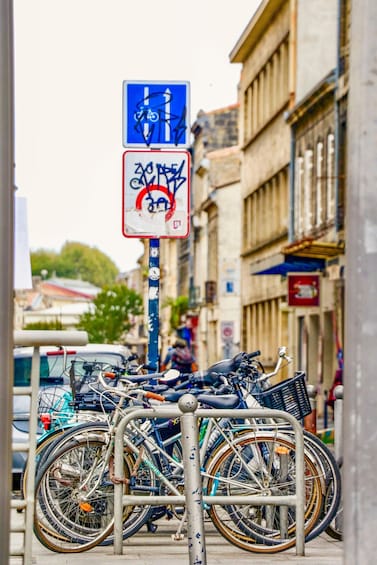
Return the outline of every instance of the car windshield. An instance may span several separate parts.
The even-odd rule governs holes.
[[[116,353],[102,352],[90,352],[70,353],[65,354],[41,354],[40,361],[40,385],[61,384],[69,384],[69,370],[73,360],[77,361],[96,362],[103,364],[122,366],[124,361],[122,355]],[[31,372],[32,356],[21,356],[14,359],[14,386],[29,386],[31,381]],[[75,372],[84,371],[83,367],[85,363],[77,363],[75,367]]]

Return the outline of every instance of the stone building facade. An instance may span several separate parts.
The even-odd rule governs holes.
[[[243,225],[241,251],[242,327],[241,348],[248,351],[261,349],[263,362],[267,366],[275,364],[278,345],[288,345],[288,316],[286,310],[286,283],[280,276],[256,275],[266,269],[272,257],[276,256],[288,242],[290,135],[289,127],[283,117],[289,106],[290,1],[286,0],[263,1],[230,54],[231,63],[242,63],[242,69],[239,87],[240,117],[240,142],[242,154],[241,184]]]
[[[161,240],[161,305],[167,297],[189,296],[189,309],[181,324],[191,331],[193,349],[202,368],[238,349],[250,351],[260,348],[266,368],[275,365],[278,345],[286,345],[296,361],[291,368],[306,370],[310,380],[321,391],[328,389],[339,360],[343,338],[343,309],[345,258],[344,241],[346,146],[350,0],[316,0],[315,4],[303,0],[263,0],[230,53],[230,62],[242,64],[238,88],[239,104],[211,112],[200,112],[192,127],[191,232],[187,240]],[[291,306],[290,279],[297,273],[319,276],[320,302]],[[171,339],[168,321],[169,310],[161,307],[161,350],[163,355]]]
[[[191,231],[188,239],[160,241],[161,280],[160,285],[160,337],[162,358],[175,337],[169,325],[170,308],[164,306],[168,300],[183,296],[189,296],[189,309],[182,318],[180,331],[184,338],[188,336],[199,367],[203,368],[235,350],[239,342],[240,260],[241,209],[240,196],[240,157],[238,147],[238,104],[206,113],[201,111],[192,127],[194,139],[192,147],[191,200]]]
[[[317,0],[314,4],[302,0],[264,0],[248,25],[231,53],[231,62],[243,63],[239,90],[240,112],[240,141],[242,152],[243,241],[242,246],[242,348],[249,350],[260,348],[266,365],[274,361],[278,344],[286,344],[295,359],[295,368],[306,370],[310,381],[321,393],[329,388],[342,352],[344,247],[344,194],[345,172],[347,71],[347,28],[349,21],[349,1]],[[296,277],[306,293],[313,280],[313,294],[320,294],[320,299],[293,301],[290,284]]]

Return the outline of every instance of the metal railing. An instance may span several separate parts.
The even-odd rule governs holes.
[[[10,549],[10,556],[22,556],[24,565],[32,565],[32,550],[34,503],[34,489],[35,483],[37,430],[38,416],[38,399],[40,372],[40,346],[70,346],[87,345],[89,336],[83,331],[61,331],[23,330],[14,332],[14,346],[30,346],[34,347],[32,359],[31,376],[31,384],[27,387],[13,387],[13,394],[30,396],[29,441],[25,443],[12,444],[12,451],[26,452],[28,456],[28,470],[26,482],[26,491],[22,499],[11,499],[11,508],[20,511],[24,511],[25,515],[23,523],[11,524],[10,534],[23,533],[23,543],[15,549]]]
[[[288,495],[248,496],[203,496],[202,492],[200,470],[200,455],[198,433],[198,418],[229,418],[230,411],[223,409],[199,409],[197,400],[192,394],[185,394],[180,398],[178,405],[167,408],[133,409],[121,419],[116,431],[114,453],[116,477],[124,477],[123,461],[124,447],[123,438],[126,426],[135,418],[179,418],[181,423],[184,473],[185,479],[185,495],[162,496],[158,495],[149,497],[129,494],[124,495],[122,483],[114,484],[114,554],[121,555],[123,551],[123,507],[127,505],[185,505],[187,513],[188,545],[190,565],[197,564],[206,565],[206,545],[204,529],[203,505],[221,504],[240,504],[294,506],[296,510],[296,555],[304,556],[304,505],[305,497],[304,474],[304,446],[303,431],[299,422],[291,415],[280,410],[260,409],[232,409],[231,414],[234,419],[257,418],[265,418],[284,419],[292,425],[295,434],[296,450],[296,485],[295,494]]]

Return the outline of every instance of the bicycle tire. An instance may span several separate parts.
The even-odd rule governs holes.
[[[262,466],[260,457],[252,455],[253,451],[258,453],[263,451],[263,445],[268,445],[268,452],[263,455],[273,470],[273,462],[268,460],[268,453],[273,460],[276,447],[282,447],[294,454],[295,450],[294,443],[285,438],[279,438],[274,434],[263,434],[255,433],[241,436],[236,442],[236,451],[231,448],[217,450],[215,457],[210,459],[206,467],[206,472],[209,476],[205,483],[205,490],[209,493],[234,494],[234,489],[239,495],[241,492],[250,493],[260,492],[261,496],[271,490],[280,492],[277,475],[272,473],[267,477],[266,472],[266,461]],[[295,530],[294,511],[291,515],[291,523],[286,533],[288,537],[280,538],[276,525],[279,521],[279,517],[276,512],[276,507],[271,511],[265,506],[251,506],[230,504],[225,506],[211,505],[208,512],[216,528],[224,538],[239,548],[252,552],[263,553],[275,553],[287,549],[295,544]],[[321,489],[320,481],[316,474],[316,469],[311,460],[304,455],[306,476],[305,485],[306,489],[305,536],[314,526],[321,510]],[[292,475],[289,484],[286,480],[282,483],[281,490],[286,490],[295,484]],[[240,463],[241,457],[245,458],[247,449],[250,449],[249,460],[245,466]],[[264,482],[268,478],[269,484],[264,483],[260,480],[264,472]]]
[[[341,502],[341,476],[338,464],[331,450],[317,436],[306,430],[303,430],[304,440],[304,449],[306,454],[312,458],[318,469],[318,473],[322,484],[322,509],[321,514],[316,524],[306,537],[306,541],[310,541],[325,531],[328,526],[331,531],[331,524],[333,524],[334,531],[334,538],[338,540],[336,529],[341,527],[341,510],[338,509]],[[279,433],[284,435],[294,442],[294,430],[289,426],[279,425]],[[240,429],[239,434],[248,433],[247,428],[243,431]],[[339,526],[336,526],[335,520],[338,515]]]
[[[96,546],[112,532],[114,519],[110,517],[112,490],[110,486],[104,484],[105,468],[98,490],[88,480],[88,476],[98,480],[99,476],[100,463],[107,445],[103,442],[97,440],[75,445],[69,444],[47,461],[41,470],[36,482],[35,510],[34,521],[34,532],[40,542],[46,547],[52,551],[64,553],[76,553],[85,551]],[[89,490],[93,489],[93,496],[87,496],[79,497],[84,483]]]
[[[321,468],[323,476],[323,506],[322,511],[317,523],[307,537],[307,541],[310,541],[325,531],[335,519],[338,512],[341,499],[341,493],[342,489],[341,482],[341,476],[338,464],[331,450],[315,435],[308,431],[304,430],[304,442],[306,450],[312,450],[313,455],[317,458],[319,468]]]
[[[332,538],[338,541],[343,541],[343,498],[341,492],[339,503],[335,514],[330,522],[327,526],[325,532]],[[340,474],[341,476],[341,471],[343,463],[341,459],[338,465]]]
[[[41,472],[46,472],[45,470],[66,448],[79,446],[82,443],[87,444],[94,441],[108,441],[109,430],[107,424],[103,422],[95,423],[84,423],[66,431],[52,443],[48,446],[49,452],[49,456],[46,460]],[[153,514],[153,508],[147,504],[143,506],[133,507],[124,510],[123,537],[125,539],[137,533],[144,524],[148,522]],[[131,489],[134,491],[142,490],[143,494],[148,495],[148,488],[151,494],[155,487],[155,476],[144,466],[139,464],[136,475],[136,482]],[[134,463],[134,456],[130,453],[125,453],[125,458],[126,468],[129,472]],[[108,545],[113,543],[113,536],[110,532],[107,537],[100,542],[101,545]],[[153,455],[148,452],[148,457],[153,459]],[[43,525],[43,529],[48,529],[48,525]]]

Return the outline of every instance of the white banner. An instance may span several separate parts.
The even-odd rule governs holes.
[[[27,209],[27,203],[26,198],[17,196],[15,198],[15,227],[14,250],[14,289],[17,290],[32,289],[32,279],[30,253],[28,238]]]

